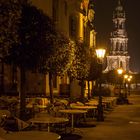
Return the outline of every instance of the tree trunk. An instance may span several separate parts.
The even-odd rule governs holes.
[[[70,83],[70,87],[69,90],[70,88],[69,95],[71,98],[72,90],[72,86],[73,78],[69,77],[70,82],[69,85]]]
[[[53,76],[51,72],[49,72],[49,83],[50,95],[50,102],[53,103]]]
[[[4,94],[4,66],[3,57],[0,61],[1,68],[0,69],[0,96]]]
[[[84,100],[85,87],[85,83],[83,79],[81,81],[81,99]]]
[[[4,48],[5,47],[1,46],[2,48],[1,52],[2,50],[1,54],[2,52],[1,56],[2,55],[0,59],[0,66],[1,64],[0,73],[0,93],[1,91],[0,96],[4,94],[5,96],[5,91],[4,78],[5,75],[3,74],[5,73],[4,70]]]
[[[20,119],[25,120],[26,118],[26,100],[25,85],[25,71],[24,67],[21,66],[19,69],[20,71],[20,88],[19,92],[20,104]]]
[[[90,81],[88,81],[88,98],[89,100],[91,96],[90,89]]]

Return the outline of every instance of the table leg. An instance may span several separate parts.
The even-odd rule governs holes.
[[[48,122],[48,132],[50,132],[50,124]]]
[[[40,132],[41,129],[41,125],[42,124],[38,123],[38,128]]]
[[[86,113],[84,113],[84,120],[86,123]]]
[[[71,114],[72,120],[71,119],[72,123],[71,121],[72,133],[74,130],[74,114]]]

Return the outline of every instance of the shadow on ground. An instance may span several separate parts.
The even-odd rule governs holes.
[[[79,140],[83,137],[77,134],[69,133],[65,134],[61,134],[61,139],[59,140]]]
[[[85,123],[81,123],[76,126],[78,128],[87,128],[96,127],[96,126],[94,122],[83,122]]]

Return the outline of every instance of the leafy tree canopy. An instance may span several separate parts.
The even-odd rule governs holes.
[[[101,76],[102,70],[102,64],[100,64],[97,62],[97,58],[92,56],[90,59],[90,68],[89,73],[87,79],[87,80],[92,81],[97,79]]]
[[[39,72],[41,72],[45,73],[50,72],[54,74],[58,74],[59,75],[65,73],[68,66],[70,56],[71,58],[71,52],[70,54],[71,48],[69,47],[71,47],[69,39],[64,36],[63,34],[56,30],[52,20],[40,10],[35,7],[35,6],[31,5],[28,3],[22,5],[22,10],[21,17],[19,25],[18,33],[19,39],[19,43],[12,46],[9,51],[9,55],[7,60],[12,62],[19,66],[20,65],[24,66],[25,68],[32,69],[39,69]]]
[[[74,78],[80,80],[86,79],[88,76],[89,71],[90,67],[90,63],[89,58],[90,60],[89,54],[89,50],[86,44],[80,41],[77,41],[75,45],[74,56],[74,58],[71,66],[69,70],[69,74],[71,78]]]
[[[118,75],[116,70],[115,69],[113,70],[108,71],[108,73],[104,74],[108,83],[116,83],[118,80]],[[117,80],[117,81],[116,82],[116,80]]]
[[[29,69],[33,69],[37,68],[38,64],[40,60],[40,55],[41,57],[44,53],[44,51],[49,53],[48,48],[50,47],[48,47],[51,43],[51,41],[47,40],[46,41],[46,36],[53,35],[53,36],[56,34],[52,20],[47,16],[40,10],[33,6],[28,3],[22,5],[22,12],[20,22],[18,25],[19,27],[17,33],[17,34],[19,37],[19,42],[18,44],[14,44],[9,50],[9,52],[8,61],[12,61],[14,63],[19,66],[20,65],[24,66],[24,67]]]
[[[72,52],[72,44],[71,44],[69,39],[65,37],[62,33],[58,33],[58,31],[55,35],[47,36],[46,37],[47,42],[50,41],[50,44],[48,46],[48,51],[46,51],[45,50],[44,55],[41,56],[42,61],[40,63],[40,70],[45,73],[50,72],[57,75],[62,76],[66,73],[68,68],[69,68]]]
[[[1,0],[0,3],[0,48],[3,48],[3,52],[2,52],[3,54],[2,55],[7,52],[6,50],[14,44],[18,42],[19,38],[18,37],[17,30],[18,32],[18,25],[20,21],[21,13],[21,4],[20,0]]]
[[[90,81],[95,80],[100,77],[102,70],[101,63],[100,65],[97,61],[97,59],[93,54],[93,50],[88,47],[84,42],[78,41],[75,43],[73,54],[73,62],[72,62],[69,70],[68,73],[70,77],[78,80],[88,80]]]

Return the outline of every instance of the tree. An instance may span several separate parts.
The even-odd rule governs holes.
[[[17,33],[19,25],[18,27],[18,25],[20,21],[21,13],[21,2],[18,0],[1,0],[0,7],[0,37],[1,35],[0,42],[0,48],[4,47],[4,51],[6,51],[8,47],[9,48],[14,44],[18,42],[18,35]]]
[[[72,57],[72,53],[71,52],[72,50],[71,45],[72,45],[68,39],[62,34],[57,32],[57,34],[52,36],[48,36],[47,35],[46,40],[51,42],[48,47],[49,47],[49,53],[47,52],[43,52],[45,53],[41,56],[42,60],[40,63],[40,71],[44,73],[49,73],[49,80],[50,94],[50,99],[52,104],[53,102],[53,76],[64,76],[65,72],[66,74],[68,69],[69,68]]]
[[[14,44],[11,49],[9,49],[10,56],[9,58],[18,66],[19,66],[22,64],[25,69],[30,69],[32,70],[37,69],[38,65],[40,61],[40,58],[44,53],[45,48],[46,50],[45,52],[49,53],[49,47],[47,48],[51,43],[51,41],[47,40],[46,41],[46,36],[50,36],[56,34],[55,30],[54,25],[51,19],[47,16],[40,10],[33,6],[28,3],[22,5],[22,9],[21,20],[20,19],[18,34],[19,38],[19,42],[18,44]]]
[[[88,82],[88,98],[90,98],[91,93],[90,95],[89,81],[93,81],[92,82],[100,78],[102,74],[101,75],[102,71],[102,64],[99,64],[97,60],[97,56],[96,58],[91,52],[90,59],[90,67],[87,79],[86,79]],[[93,86],[91,87],[93,88]],[[93,89],[91,90],[93,91]]]
[[[109,72],[104,74],[105,78],[106,79],[108,83],[115,84],[117,83],[118,79],[118,74],[116,70],[109,70],[111,71],[107,71]]]
[[[50,96],[52,101],[53,90],[52,89],[52,75],[56,74],[57,75],[61,75],[66,71],[65,67],[68,67],[67,62],[69,61],[70,51],[69,44],[69,40],[63,35],[56,31],[55,27],[51,19],[47,16],[40,10],[33,6],[28,3],[24,3],[23,5],[22,3],[22,8],[21,21],[20,19],[18,34],[19,38],[19,42],[18,44],[14,44],[9,50],[9,54],[6,58],[7,62],[9,62],[13,63],[20,68],[20,75],[21,79],[20,84],[21,89],[20,90],[20,104],[21,112],[20,114],[21,118],[24,117],[25,111],[25,97],[26,95],[24,89],[25,91],[25,72],[27,69],[30,70],[36,70],[37,72],[46,73],[44,74],[49,73]]]
[[[93,55],[93,50],[90,48],[83,42],[79,40],[80,41],[76,41],[73,51],[73,62],[72,62],[68,72],[70,79],[76,79],[80,81],[79,83],[81,87],[81,98],[84,98],[85,85],[85,81],[88,81],[89,84],[89,81],[93,81],[100,77],[101,73],[101,65],[99,64],[98,63],[96,58],[94,54]],[[88,98],[89,96],[90,92],[89,90],[88,92]],[[89,87],[87,88],[89,89]]]
[[[50,38],[50,41],[46,39],[46,36],[53,36],[56,34],[55,30],[54,25],[51,19],[47,16],[40,10],[33,6],[28,3],[23,3],[22,6],[21,10],[22,10],[20,22],[18,25],[19,26],[17,31],[18,39],[19,37],[18,43],[13,44],[11,48],[8,50],[9,54],[9,55],[5,57],[6,61],[9,63],[14,63],[19,68],[20,72],[20,89],[19,93],[20,97],[20,116],[23,120],[25,116],[25,95],[26,97],[25,90],[25,76],[26,78],[25,71],[28,70],[37,70],[41,61],[41,59],[45,52],[46,55],[48,55],[50,51],[48,46],[52,43]]]
[[[1,72],[1,76],[0,80],[1,86],[1,92],[4,92],[4,83],[3,79],[4,71],[4,58],[8,53],[8,51],[7,50],[12,47],[13,44],[17,44],[19,40],[18,33],[17,34],[19,26],[18,25],[20,21],[21,15],[21,4],[22,4],[20,0],[1,0],[0,5],[0,54]]]
[[[93,81],[99,78],[102,72],[102,68],[101,64],[99,64],[96,57],[94,56],[90,56],[90,67],[89,72],[87,78],[88,81]]]
[[[84,97],[85,81],[88,77],[90,69],[90,52],[87,45],[81,41],[76,41],[74,54],[74,58],[70,68],[69,71],[69,75],[71,79],[76,79],[80,81],[79,83],[81,87],[81,98],[85,98]]]

